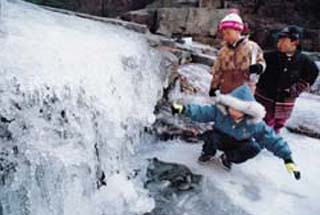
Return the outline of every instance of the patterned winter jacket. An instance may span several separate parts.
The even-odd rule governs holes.
[[[248,81],[249,81],[249,66],[256,63],[261,64],[265,69],[265,61],[263,57],[263,52],[259,46],[255,42],[251,41],[246,37],[243,37],[239,42],[232,46],[225,44],[221,49],[218,54],[218,56],[213,68],[212,72],[213,76],[211,84],[211,88],[219,89],[223,94],[230,93],[234,89],[238,87]]]
[[[285,160],[287,159],[291,159],[291,152],[288,145],[283,138],[276,134],[273,129],[266,125],[262,118],[264,117],[265,113],[263,106],[256,102],[248,86],[243,84],[242,86],[234,90],[231,94],[225,95],[219,95],[217,98],[217,103],[213,105],[202,106],[193,104],[187,105],[184,114],[188,117],[195,121],[202,122],[213,122],[213,128],[239,141],[239,144],[243,144],[243,140],[249,140],[249,144],[254,144],[262,149],[265,148],[270,151],[276,156]],[[235,122],[228,114],[226,107],[232,107],[246,114],[248,116],[239,122]]]

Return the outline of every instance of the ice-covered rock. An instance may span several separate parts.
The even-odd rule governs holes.
[[[2,1],[0,25],[0,113],[1,117],[0,128],[1,147],[0,152],[0,214],[13,215],[39,215],[108,214],[117,215],[140,214],[151,210],[154,206],[153,199],[148,196],[148,191],[143,188],[143,183],[137,178],[129,177],[134,170],[133,156],[135,152],[135,146],[140,143],[141,133],[144,127],[154,122],[153,109],[161,93],[163,75],[159,74],[160,58],[157,53],[149,47],[144,37],[121,28],[101,23],[47,11],[36,6],[18,0]]]

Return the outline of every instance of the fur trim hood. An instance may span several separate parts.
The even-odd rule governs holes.
[[[246,84],[239,87],[234,90],[229,94],[221,94],[216,97],[216,103],[227,107],[231,107],[246,114],[247,115],[252,118],[255,123],[260,122],[264,118],[266,113],[265,109],[261,104],[256,101],[248,85],[247,86]]]

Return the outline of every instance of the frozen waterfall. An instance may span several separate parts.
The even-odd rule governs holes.
[[[154,121],[153,109],[160,95],[161,81],[158,69],[160,62],[159,57],[148,45],[143,37],[121,28],[70,16],[50,12],[28,3],[16,0],[1,1],[0,46],[0,113],[1,117],[0,128],[0,157],[1,161],[0,176],[0,214],[13,215],[65,215],[140,214],[151,210],[155,204],[143,187],[143,183],[137,179],[128,180],[133,173],[134,164],[130,157],[134,154],[135,145],[139,143],[142,129]]]

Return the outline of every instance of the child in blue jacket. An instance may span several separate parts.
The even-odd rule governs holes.
[[[206,132],[202,153],[198,161],[203,162],[208,161],[215,156],[217,150],[221,150],[224,152],[220,157],[222,164],[230,170],[233,163],[241,163],[249,159],[254,157],[264,148],[270,151],[276,156],[284,160],[285,166],[290,173],[293,173],[296,179],[300,179],[300,172],[292,159],[290,148],[283,138],[276,134],[272,128],[268,127],[262,119],[265,115],[265,108],[257,102],[253,96],[248,85],[242,85],[234,90],[229,94],[221,94],[216,97],[216,103],[212,105],[201,106],[195,104],[183,105],[175,103],[171,106],[173,114],[182,114],[190,118],[195,121],[202,122],[213,122],[213,130]]]

